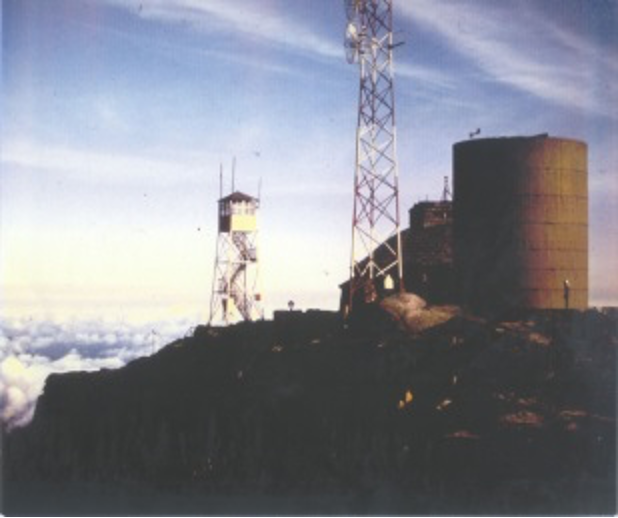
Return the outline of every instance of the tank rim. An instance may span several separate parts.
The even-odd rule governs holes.
[[[586,147],[587,145],[585,141],[575,138],[549,135],[548,133],[543,133],[539,134],[526,136],[503,136],[479,138],[469,139],[460,141],[453,144],[454,148],[458,147],[471,146],[492,143],[519,142],[529,142],[542,141],[561,142],[578,144]]]

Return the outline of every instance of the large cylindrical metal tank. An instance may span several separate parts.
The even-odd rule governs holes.
[[[488,138],[455,143],[453,150],[454,195],[454,260],[461,302],[472,309],[493,312],[509,309],[541,308],[545,309],[572,308],[582,309],[588,306],[588,211],[587,144],[579,141],[541,135],[532,137]]]

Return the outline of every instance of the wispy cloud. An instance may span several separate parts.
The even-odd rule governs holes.
[[[451,49],[479,68],[489,80],[504,84],[538,98],[564,106],[591,111],[596,114],[615,116],[607,109],[608,103],[618,104],[618,92],[610,78],[615,77],[618,60],[615,49],[599,48],[569,29],[533,10],[533,4],[520,3],[515,10],[512,3],[495,3],[464,1],[455,2],[449,1],[417,0],[413,2],[401,2],[400,9],[403,15],[421,27],[441,37]],[[599,95],[598,85],[606,83],[603,95]]]
[[[451,76],[437,69],[422,66],[418,64],[402,63],[395,61],[394,70],[396,76],[408,79],[433,89],[444,90],[454,90],[456,81]]]
[[[176,155],[173,160],[154,157],[122,154],[88,150],[70,147],[60,147],[37,142],[27,139],[3,142],[2,157],[3,164],[47,171],[56,171],[89,181],[108,183],[118,183],[137,182],[148,180],[164,185],[192,178],[199,174],[202,167],[197,157],[180,161]]]
[[[266,8],[267,4],[263,2],[240,1],[230,2],[215,0],[171,0],[164,2],[152,2],[144,3],[139,0],[107,0],[110,4],[125,8],[145,19],[181,24],[188,24],[197,30],[208,31],[226,30],[236,34],[278,45],[279,47],[341,64],[342,69],[345,65],[343,47],[341,42],[316,33],[307,26],[282,15],[281,11]],[[395,71],[399,77],[420,82],[431,87],[440,89],[453,88],[453,82],[450,77],[437,69],[421,66],[416,63],[397,62]],[[275,73],[292,74],[297,75],[303,72],[288,66],[249,59],[245,56],[211,48],[200,50],[204,55],[245,66],[258,66]]]
[[[271,8],[263,2],[243,0],[228,1],[224,0],[154,0],[147,2],[140,0],[105,0],[110,4],[127,9],[143,18],[165,22],[188,24],[197,30],[210,31],[232,31],[252,39],[264,41],[307,54],[327,58],[343,58],[342,46],[313,31],[289,16],[289,9],[284,12]]]
[[[264,59],[256,60],[249,55],[220,49],[199,47],[184,43],[179,43],[169,39],[159,39],[155,41],[138,32],[124,30],[114,25],[107,25],[78,18],[73,18],[59,13],[59,17],[72,24],[87,28],[94,31],[107,33],[116,39],[120,39],[135,46],[155,52],[166,59],[185,64],[187,54],[191,54],[193,60],[197,56],[204,56],[216,60],[239,64],[243,66],[258,68],[263,71],[294,76],[303,75],[302,71],[297,68],[280,63],[271,62]],[[138,5],[143,2],[136,2],[120,0],[107,0],[108,4],[124,8],[128,11],[138,14],[142,13]],[[173,17],[163,18],[171,23],[179,23],[184,22]]]

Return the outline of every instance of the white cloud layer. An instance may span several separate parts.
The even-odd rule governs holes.
[[[65,322],[52,322],[27,318],[14,319],[0,319],[0,421],[10,427],[27,424],[32,418],[36,402],[44,387],[45,381],[50,374],[74,371],[92,371],[119,368],[135,358],[152,354],[171,341],[186,334],[191,325],[185,320],[146,324],[139,326],[131,326],[127,324],[97,321]]]

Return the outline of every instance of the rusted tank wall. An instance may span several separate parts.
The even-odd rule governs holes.
[[[585,308],[588,304],[588,217],[587,146],[583,142],[540,135],[535,137],[520,137],[471,140],[455,144],[453,151],[454,189],[454,257],[461,301],[464,305],[481,310],[499,310],[505,308],[566,308],[567,302],[564,280],[569,280],[568,307]]]

